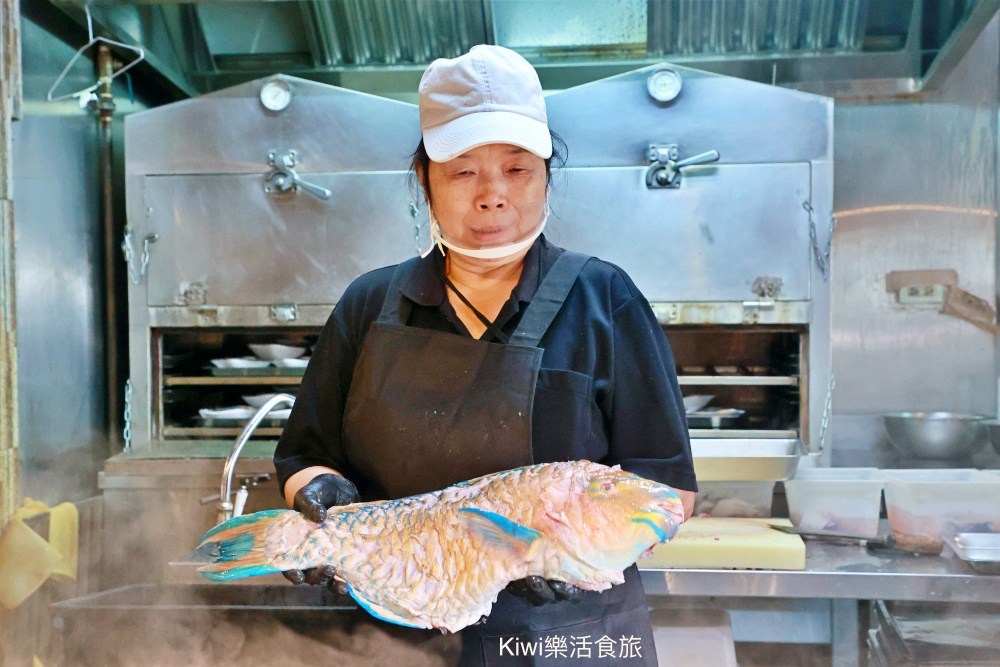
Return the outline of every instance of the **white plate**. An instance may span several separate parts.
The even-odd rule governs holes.
[[[248,419],[254,414],[255,410],[248,406],[236,406],[238,407],[221,408],[215,409],[203,408],[199,410],[199,414],[202,418],[207,419],[240,420],[244,420]]]
[[[224,359],[214,359],[210,362],[216,367],[222,369],[247,369],[264,368],[269,366],[270,362],[252,358],[228,358]]]
[[[700,410],[706,406],[714,399],[714,395],[692,395],[683,397],[684,406],[687,413],[696,412]]]
[[[270,361],[282,359],[294,359],[303,355],[306,351],[306,347],[298,347],[276,344],[252,344],[248,346],[254,354],[260,359]]]
[[[302,369],[307,367],[309,359],[277,359],[270,362],[273,366],[278,368],[297,369]]]

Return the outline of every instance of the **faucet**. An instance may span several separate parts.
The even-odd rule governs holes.
[[[244,446],[260,423],[273,408],[283,405],[290,407],[294,404],[295,397],[282,393],[274,396],[264,403],[248,421],[236,441],[232,450],[228,456],[224,467],[220,490],[217,519],[217,525],[233,518],[234,505],[231,499],[232,493],[232,480],[236,462]]]

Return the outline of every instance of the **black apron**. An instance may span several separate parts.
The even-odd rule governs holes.
[[[393,499],[439,490],[461,481],[534,463],[531,428],[536,385],[544,349],[537,346],[561,308],[589,256],[565,251],[548,271],[508,344],[491,343],[449,333],[406,326],[413,304],[400,293],[419,259],[402,262],[394,272],[381,313],[369,330],[356,363],[342,421],[345,450],[351,465],[363,479],[372,499]],[[503,590],[486,623],[463,630],[462,667],[565,664],[568,658],[575,665],[637,665],[655,667],[656,660],[646,602],[635,566],[626,571],[626,583],[602,594],[585,592],[580,603],[561,602],[537,607]],[[611,649],[614,657],[597,658]]]

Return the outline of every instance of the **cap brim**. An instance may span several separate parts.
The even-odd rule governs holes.
[[[544,159],[551,157],[552,151],[551,138],[547,124],[516,113],[497,111],[467,114],[442,125],[422,130],[425,149],[430,159],[436,162],[446,162],[478,146],[499,143],[518,146]]]

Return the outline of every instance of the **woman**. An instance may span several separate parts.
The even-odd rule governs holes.
[[[414,157],[414,167],[429,206],[432,246],[424,256],[366,274],[349,286],[320,336],[274,459],[287,503],[319,522],[328,507],[358,500],[390,499],[436,490],[476,476],[533,463],[585,459],[615,465],[677,488],[690,515],[696,488],[681,398],[667,341],[646,300],[621,268],[555,247],[541,235],[548,216],[547,198],[553,149],[540,82],[531,65],[511,50],[479,45],[462,57],[432,62],[419,83],[422,142]],[[486,622],[463,631],[462,665],[544,664],[544,658],[514,657],[516,647],[561,645],[582,664],[606,664],[609,640],[616,664],[656,665],[656,661],[645,597],[634,565],[623,584],[601,594],[535,578],[515,583],[501,594]],[[288,575],[293,581],[331,584],[331,567]]]

